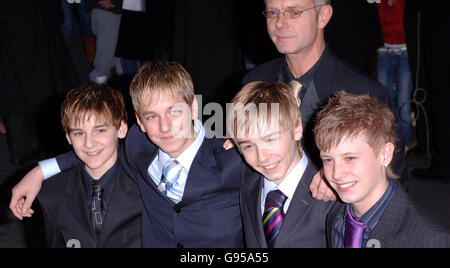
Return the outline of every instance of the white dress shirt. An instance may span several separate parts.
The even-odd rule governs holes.
[[[205,135],[205,130],[200,121],[197,118],[194,122],[194,130],[197,136],[193,143],[183,152],[179,156],[175,158],[171,158],[168,154],[159,149],[158,154],[148,168],[148,172],[150,176],[156,185],[158,185],[160,181],[162,174],[163,166],[166,161],[175,159],[182,165],[182,169],[179,177],[177,183],[181,185],[183,192],[185,187],[188,174],[192,163],[199,149],[203,142]]]

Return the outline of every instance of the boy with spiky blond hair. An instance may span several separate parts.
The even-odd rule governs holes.
[[[336,201],[327,218],[327,234],[329,246],[339,248],[381,247],[385,248],[422,247],[450,247],[450,236],[445,230],[431,222],[421,215],[409,199],[406,193],[393,179],[397,177],[390,168],[397,140],[395,117],[391,110],[384,104],[367,95],[356,95],[341,91],[334,97],[330,99],[328,103],[318,114],[314,130],[316,143],[320,151],[325,176],[329,183],[335,190],[345,204]]]

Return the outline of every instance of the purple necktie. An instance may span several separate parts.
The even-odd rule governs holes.
[[[362,246],[362,241],[364,229],[368,227],[363,223],[355,220],[349,212],[346,216],[345,221],[345,241],[344,239],[345,248],[361,248]]]
[[[268,247],[273,248],[278,234],[280,230],[282,225],[283,219],[285,215],[283,211],[284,204],[287,199],[287,196],[283,194],[280,190],[275,190],[268,193],[266,199],[265,206],[265,210],[263,214],[263,226]]]

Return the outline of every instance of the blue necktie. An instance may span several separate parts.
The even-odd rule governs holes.
[[[183,190],[177,182],[181,172],[182,168],[181,164],[176,160],[169,160],[164,163],[163,167],[162,176],[158,188],[161,192],[174,202],[177,203],[181,201],[183,194]]]
[[[265,209],[263,216],[263,226],[267,244],[269,248],[273,248],[278,234],[281,228],[283,220],[285,215],[283,211],[284,204],[287,199],[287,196],[283,194],[280,190],[275,190],[268,193],[266,198]]]

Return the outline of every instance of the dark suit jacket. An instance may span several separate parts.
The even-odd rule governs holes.
[[[336,94],[339,90],[344,90],[349,93],[362,95],[367,94],[392,107],[390,94],[387,88],[377,81],[362,73],[348,66],[339,59],[328,49],[326,49],[321,62],[316,71],[313,78],[319,102],[315,104],[315,100],[307,99],[307,93],[302,101],[302,105],[300,109],[303,119],[306,113],[311,113],[315,115],[323,105],[327,103],[329,98]],[[258,66],[244,77],[244,84],[255,81],[261,81],[270,82],[279,81],[284,58],[282,57]],[[314,120],[310,120],[307,122],[303,122],[304,130],[304,134],[303,141],[304,149],[317,165],[321,162],[314,144],[313,129]],[[397,151],[392,164],[393,170],[397,175],[402,176],[402,180],[406,179],[406,163],[405,156],[403,152],[404,144],[403,136],[400,130],[397,131],[400,140],[396,144]],[[305,116],[308,118],[314,119],[314,117]],[[289,81],[280,81],[283,82],[291,82]]]
[[[326,216],[332,203],[319,201],[312,198],[309,187],[313,177],[318,170],[310,160],[306,169],[298,185],[285,217],[279,234],[275,243],[275,248],[304,248],[309,247],[322,248],[326,247],[325,226]],[[264,183],[264,179],[259,173],[253,173],[244,179],[241,191],[241,208],[243,220],[246,246],[250,248],[267,248],[267,245],[263,230],[261,208],[261,193]]]
[[[449,233],[439,226],[431,222],[420,214],[408,197],[405,191],[401,187],[397,187],[397,191],[370,235],[365,247],[400,248],[433,248],[437,247],[450,248],[450,237]],[[343,215],[345,207],[343,203],[337,202],[333,205],[327,218],[327,234],[328,244],[331,248],[334,244],[332,232],[335,223],[339,215]]]
[[[247,170],[236,150],[223,150],[223,139],[211,139],[205,138],[194,159],[189,171],[182,201],[176,204],[160,192],[148,173],[148,168],[158,153],[158,148],[151,143],[145,134],[141,132],[137,126],[133,126],[128,133],[125,146],[130,170],[140,187],[144,204],[142,221],[143,233],[143,247],[155,247],[228,248],[234,248],[243,247],[242,223],[239,206],[239,188]]]
[[[106,216],[102,232],[97,242],[97,240],[89,220],[88,209],[84,189],[82,185],[81,169],[84,167],[80,164],[70,169],[66,170],[55,176],[45,181],[41,190],[38,196],[43,212],[47,242],[49,247],[70,247],[78,245],[83,248],[108,248],[112,247],[119,248],[136,248],[141,247],[141,215],[142,203],[137,185],[126,174],[121,165],[116,183],[109,202]]]

